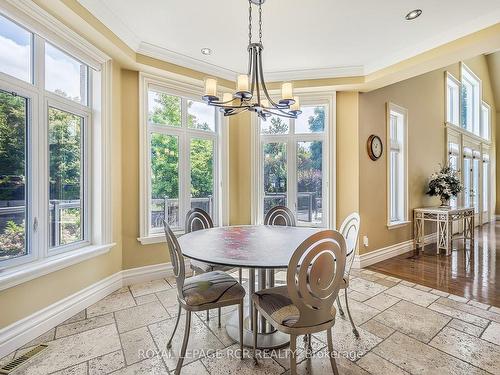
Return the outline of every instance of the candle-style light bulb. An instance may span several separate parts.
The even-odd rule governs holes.
[[[248,92],[249,90],[249,79],[248,75],[244,74],[241,74],[237,76],[237,92]]]
[[[209,77],[211,78],[205,78],[205,94],[206,96],[217,97],[217,80],[214,78]]]
[[[282,85],[282,99],[284,100],[288,100],[293,98],[293,86],[291,82],[284,82]]]

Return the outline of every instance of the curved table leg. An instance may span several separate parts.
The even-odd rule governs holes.
[[[262,349],[273,349],[285,346],[289,343],[290,339],[289,335],[280,332],[275,330],[267,323],[265,319],[261,316],[257,321],[257,348]],[[251,297],[255,290],[255,269],[249,269],[249,282],[246,313],[244,317],[243,345],[249,347],[253,347],[253,329],[252,325],[253,307]],[[258,290],[274,286],[274,270],[262,270],[258,271]],[[226,324],[226,329],[229,336],[239,343],[239,332],[238,328],[239,320],[238,314],[236,311]]]

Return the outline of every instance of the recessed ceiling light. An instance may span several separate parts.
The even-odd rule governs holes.
[[[205,55],[210,55],[212,54],[212,50],[209,48],[202,48],[201,51],[202,54]]]
[[[416,9],[411,11],[405,16],[406,21],[407,20],[413,20],[417,18],[422,14],[422,10],[420,9]]]

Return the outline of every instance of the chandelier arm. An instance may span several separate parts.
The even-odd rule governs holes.
[[[289,107],[287,106],[283,106],[273,101],[268,92],[267,88],[265,84],[264,76],[262,66],[262,57],[260,53],[259,56],[259,64],[260,68],[259,72],[260,76],[260,79],[262,83],[262,88],[264,93],[266,97],[269,101],[271,105],[278,109],[285,109]]]
[[[248,70],[247,74],[249,77],[250,78],[252,70],[253,60],[253,55],[252,50],[249,45],[248,49],[249,55]]]
[[[292,119],[296,119],[297,117],[297,116],[279,109],[263,109],[264,112],[270,113],[270,114],[279,116]]]

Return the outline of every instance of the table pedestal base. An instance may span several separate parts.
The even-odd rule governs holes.
[[[288,334],[285,334],[278,331],[274,331],[269,333],[257,333],[257,349],[275,349],[283,347],[289,344],[290,339]],[[239,323],[238,314],[237,312],[231,316],[231,317],[226,324],[226,330],[229,336],[236,341],[239,342]],[[251,319],[247,313],[244,317],[243,340],[243,345],[247,347],[253,348],[253,332],[250,328]]]

